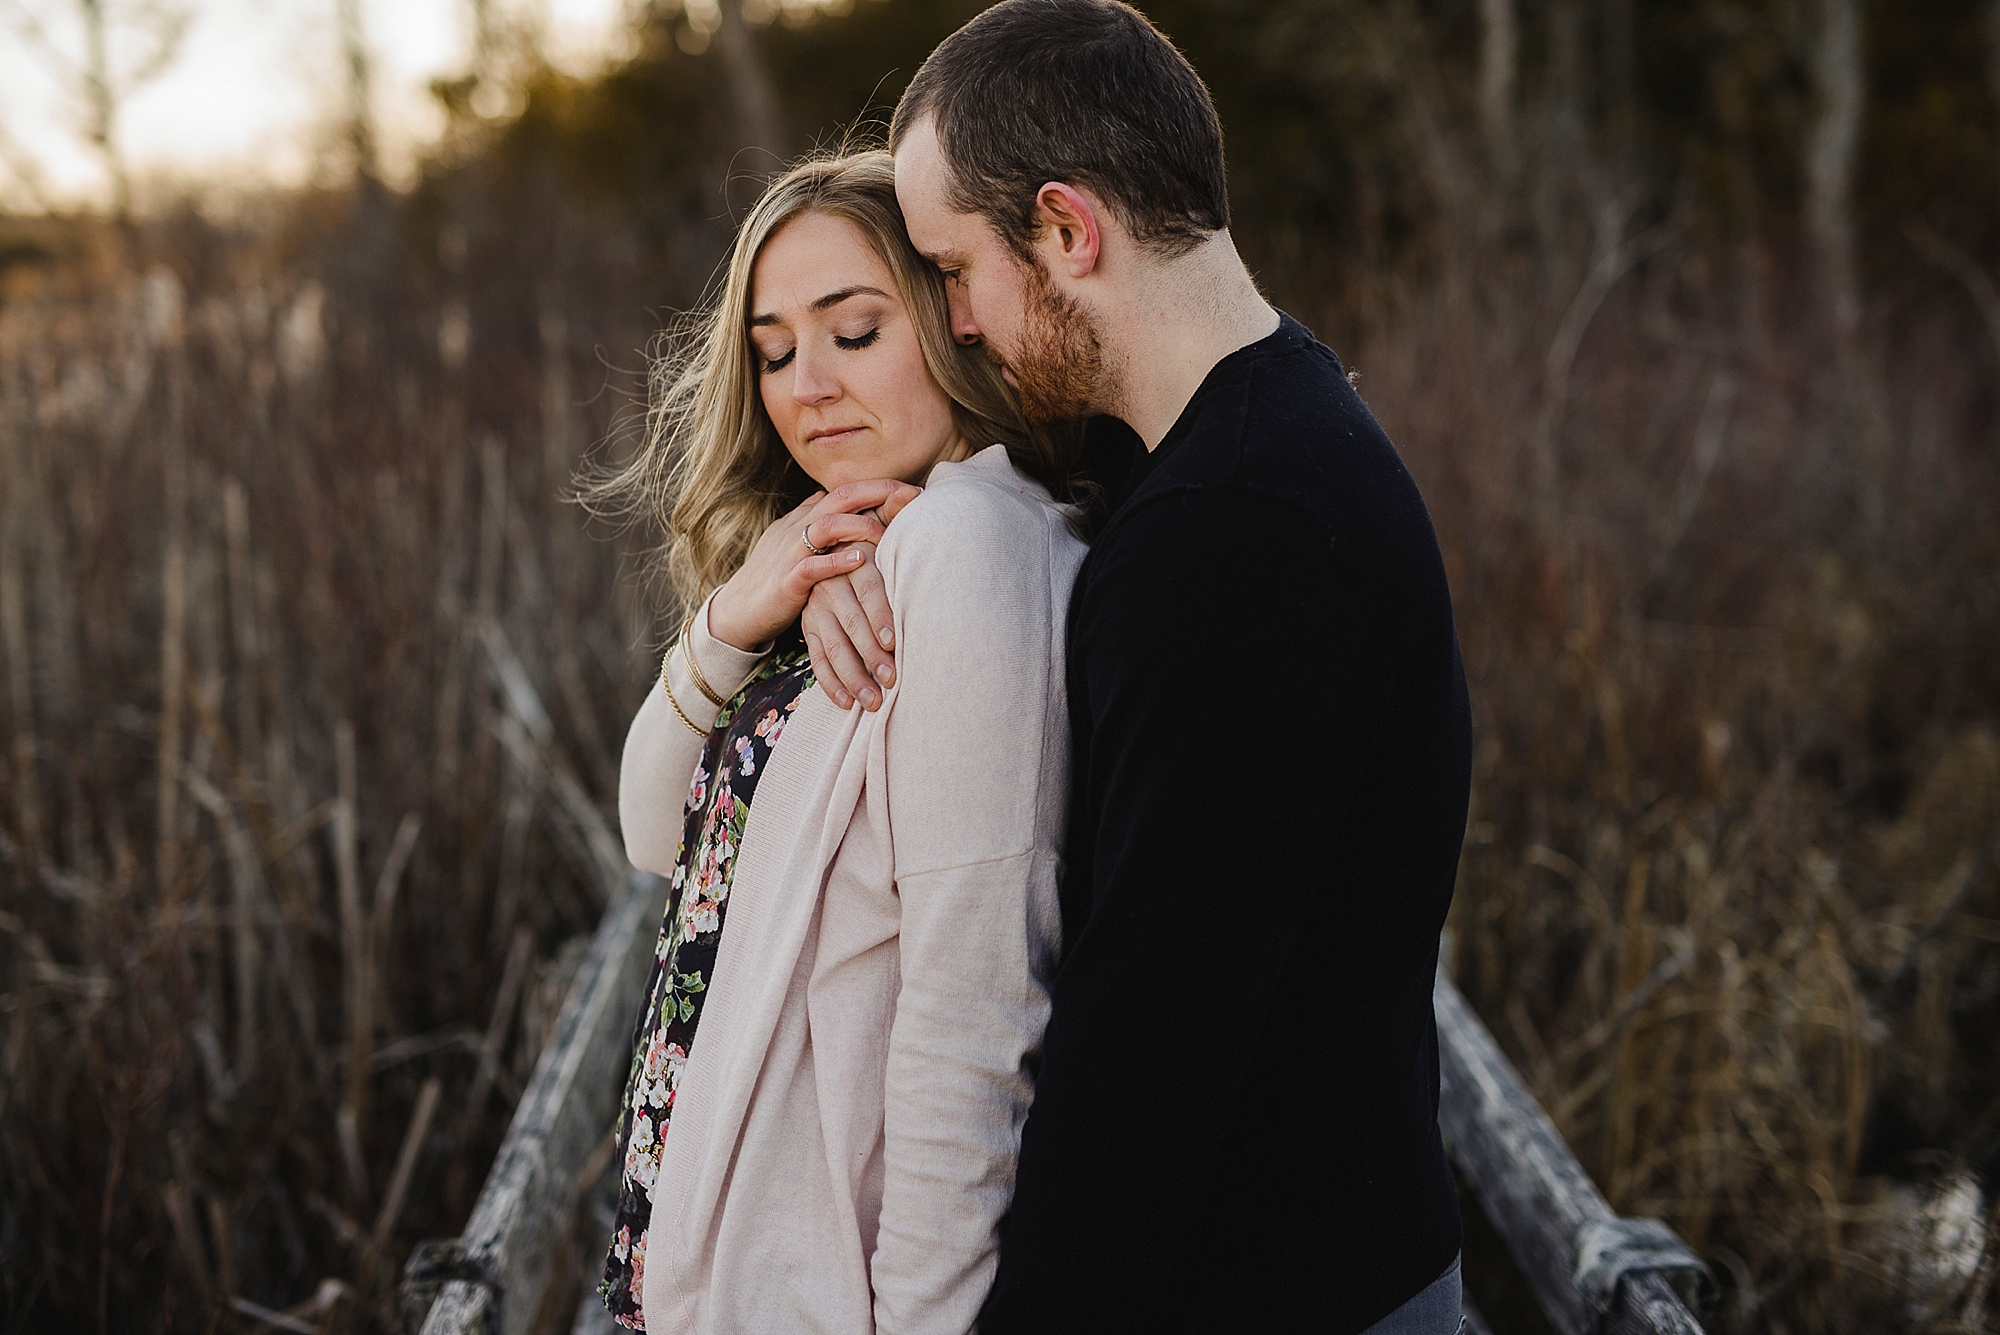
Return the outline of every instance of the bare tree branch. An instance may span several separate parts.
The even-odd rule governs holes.
[[[1967,254],[1928,226],[1916,220],[1907,220],[1904,227],[1905,233],[1917,249],[1927,260],[1956,277],[1966,289],[1980,311],[1996,353],[2000,356],[2000,293],[1991,277]]]
[[[1479,103],[1482,130],[1495,163],[1505,178],[1511,179],[1516,168],[1518,148],[1513,115],[1518,60],[1519,32],[1514,0],[1479,0],[1480,50]]]
[[[26,148],[18,143],[4,126],[0,124],[0,165],[25,194],[35,209],[46,212],[50,207],[51,200],[40,165]]]
[[[153,50],[119,80],[121,95],[127,96],[163,73],[178,55],[194,17],[192,10],[149,5],[148,11],[154,14]]]
[[[777,93],[755,35],[750,32],[743,18],[741,0],[721,0],[716,44],[725,65],[739,137],[744,146],[765,149],[780,161],[789,156],[788,139],[784,132]]]
[[[0,0],[0,14],[6,15],[8,25],[25,44],[32,47],[48,60],[60,67],[56,72],[63,81],[70,84],[72,94],[80,94],[83,89],[84,71],[50,35],[41,20],[17,0]]]
[[[18,0],[0,0],[0,14],[21,40],[38,52],[78,104],[79,131],[101,157],[111,189],[113,213],[122,218],[129,213],[129,177],[117,135],[119,112],[131,95],[166,71],[179,54],[194,17],[191,6],[166,0],[114,5],[111,0],[71,0],[82,29],[83,51],[80,59],[69,51],[40,15]],[[136,47],[140,54],[122,69],[113,61],[111,51],[114,30],[124,45]],[[26,176],[10,155],[0,158],[18,176]]]
[[[371,108],[371,64],[366,44],[360,0],[339,0],[339,18],[348,78],[350,106],[349,134],[355,157],[355,170],[364,182],[377,180],[377,155]]]
[[[1818,0],[1817,27],[1808,53],[1816,108],[1808,134],[1805,163],[1807,183],[1806,222],[1815,250],[1822,296],[1832,312],[1836,329],[1845,341],[1857,330],[1860,318],[1853,217],[1853,182],[1865,93],[1861,56],[1861,16],[1859,0]]]

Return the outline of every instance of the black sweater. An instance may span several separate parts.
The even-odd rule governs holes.
[[[1067,636],[1074,775],[1062,903],[1065,950],[983,1335],[1170,1330],[1359,1332],[1441,1275],[1461,1245],[1457,1201],[1437,1129],[1438,1069],[1430,990],[1466,818],[1470,765],[1469,707],[1442,561],[1418,488],[1332,354],[1288,316],[1274,334],[1220,361],[1155,452],[1137,459],[1074,586]]]

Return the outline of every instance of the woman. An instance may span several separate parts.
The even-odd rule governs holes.
[[[1068,769],[1060,626],[1082,549],[1065,507],[1069,447],[1026,426],[995,367],[951,338],[942,276],[909,246],[896,205],[889,155],[877,151],[798,166],[772,187],[741,227],[724,284],[691,358],[660,373],[646,450],[612,488],[648,503],[670,531],[669,570],[689,615],[627,737],[619,808],[631,861],[671,878],[671,894],[623,1108],[623,1190],[603,1294],[621,1324],[651,1331],[970,1331],[989,1284],[1044,1020],[1059,928],[1055,881]],[[796,623],[812,584],[872,558],[892,599],[899,670],[868,711],[817,687]]]

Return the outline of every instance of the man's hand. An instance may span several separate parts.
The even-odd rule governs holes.
[[[708,629],[718,640],[750,653],[801,616],[814,583],[848,575],[863,566],[883,532],[887,519],[877,515],[878,508],[891,516],[920,492],[916,487],[892,480],[847,483],[830,494],[815,493],[789,514],[778,517],[757,540],[741,567],[717,590],[708,605]]]
[[[894,684],[893,623],[886,590],[869,545],[862,566],[849,573],[815,583],[801,615],[801,628],[820,684],[839,707],[849,708],[857,697],[866,709],[875,710],[882,704],[882,690]]]
[[[858,700],[868,711],[880,708],[884,690],[895,683],[893,618],[884,582],[874,560],[874,542],[856,542],[865,557],[857,569],[814,582],[799,620],[818,681],[831,699],[844,710]],[[885,527],[920,491],[907,486],[883,502],[874,512]]]

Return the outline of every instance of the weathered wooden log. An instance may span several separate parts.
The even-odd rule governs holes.
[[[533,1319],[549,1278],[547,1270],[576,1199],[578,1178],[614,1120],[631,1026],[651,964],[667,887],[659,877],[634,872],[627,892],[606,911],[559,1015],[554,1035],[539,1060],[461,1238],[452,1244],[421,1247],[406,1271],[406,1303],[427,1272],[444,1280],[420,1327],[423,1335],[524,1335]]]
[[[579,1176],[613,1120],[629,1025],[648,971],[666,887],[658,878],[634,872],[630,890],[606,912],[461,1238],[422,1246],[406,1271],[405,1318],[424,1335],[524,1335],[542,1300],[555,1243],[577,1198]],[[1702,1329],[1662,1270],[1628,1268],[1615,1253],[1658,1243],[1663,1230],[1615,1216],[1456,988],[1440,972],[1434,996],[1439,1029],[1442,1083],[1440,1121],[1449,1151],[1561,1335],[1702,1335]],[[608,1324],[593,1295],[584,1296],[574,1330],[595,1334]],[[1666,1234],[1665,1247],[1653,1246],[1672,1265],[1676,1243]],[[1468,1300],[1471,1330],[1484,1325]]]
[[[1545,1314],[1562,1335],[1701,1335],[1702,1328],[1662,1270],[1589,1264],[1627,1238],[1670,1264],[1676,1245],[1664,1229],[1618,1218],[1457,989],[1440,971],[1434,991],[1442,1074],[1440,1124],[1449,1152],[1533,1290]],[[1611,1291],[1594,1300],[1585,1281],[1592,1279]],[[1700,1266],[1681,1248],[1683,1261]]]
[[[603,1300],[594,1292],[588,1292],[581,1299],[571,1335],[617,1335],[620,1329],[605,1306]]]

